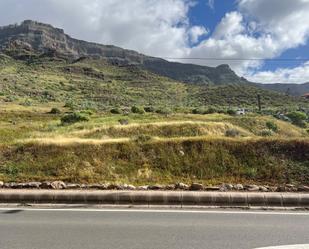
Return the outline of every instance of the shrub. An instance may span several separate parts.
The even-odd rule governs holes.
[[[266,121],[266,127],[270,130],[274,132],[278,132],[278,126],[273,122],[272,121],[268,121],[267,123]]]
[[[200,108],[196,108],[192,110],[192,114],[205,114],[207,111],[204,109]]]
[[[218,112],[218,110],[216,108],[212,107],[208,108],[204,113],[205,114],[213,114]]]
[[[152,137],[148,135],[144,135],[143,134],[136,136],[134,139],[134,141],[137,143],[145,143],[150,141],[151,139],[152,141]]]
[[[145,112],[143,108],[138,106],[132,106],[131,111],[133,112],[131,113],[140,114],[144,114]]]
[[[75,108],[76,104],[71,100],[70,100],[66,102],[64,106],[66,108],[68,108],[72,110]]]
[[[66,115],[61,118],[61,122],[63,125],[68,124],[73,124],[79,122],[84,122],[89,121],[89,116],[88,118],[85,114],[77,113],[71,113]]]
[[[230,137],[236,137],[240,135],[240,132],[236,129],[228,129],[227,131],[226,129],[225,136]]]
[[[109,111],[113,114],[122,114],[123,113],[121,109],[119,108],[114,108]]]
[[[263,130],[259,132],[259,135],[264,137],[271,136],[273,135],[273,131],[268,129],[263,129]]]
[[[25,106],[32,106],[32,101],[28,99],[27,98],[24,102],[20,103],[20,105]]]
[[[148,107],[144,107],[144,111],[148,113],[150,113],[155,112],[155,111],[154,107],[150,106],[146,106]]]
[[[229,109],[229,111],[228,109],[226,113],[229,115],[236,115],[237,113],[235,110],[231,109]]]
[[[57,108],[52,108],[50,112],[48,113],[53,114],[61,114],[61,111]]]
[[[84,114],[91,116],[94,114],[94,111],[89,109],[85,110],[83,110],[79,113]]]
[[[297,111],[293,112],[291,112],[286,115],[289,119],[290,118],[293,124],[303,128],[307,127],[306,126],[307,115],[305,113]]]
[[[119,119],[118,121],[120,125],[128,125],[129,124],[129,120],[125,119]]]
[[[160,108],[156,110],[156,113],[166,115],[173,113],[172,112],[170,109],[166,108]]]

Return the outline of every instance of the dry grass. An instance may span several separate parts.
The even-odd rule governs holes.
[[[85,139],[74,137],[76,138],[64,137],[55,137],[51,138],[39,138],[27,139],[19,141],[21,143],[30,143],[44,145],[48,145],[67,146],[79,144],[91,144],[95,145],[106,144],[113,144],[122,143],[130,141],[130,139],[128,138],[117,138],[111,139],[113,138],[99,139]]]

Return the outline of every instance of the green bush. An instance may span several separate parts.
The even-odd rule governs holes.
[[[120,125],[128,125],[129,124],[129,120],[127,119],[119,119],[118,121]]]
[[[84,114],[91,116],[95,113],[93,110],[87,109],[88,110],[83,110],[79,113]]]
[[[218,113],[218,110],[216,108],[212,107],[208,108],[204,113],[205,114],[211,114]]]
[[[32,101],[28,99],[27,98],[24,102],[20,103],[20,105],[25,106],[32,106]]]
[[[236,129],[228,129],[227,131],[226,129],[225,136],[230,137],[236,137],[240,135],[240,132]]]
[[[123,113],[121,109],[119,108],[114,108],[109,111],[113,114],[122,114]]]
[[[65,108],[69,108],[69,109],[73,110],[76,106],[75,102],[71,100],[70,100],[66,102],[64,106]]]
[[[264,137],[271,136],[273,135],[273,131],[269,129],[264,129],[260,131],[259,134],[259,135]]]
[[[134,139],[135,142],[140,144],[148,142],[152,140],[152,137],[148,135],[141,134],[141,135],[136,136]]]
[[[289,119],[290,118],[293,124],[303,128],[307,127],[306,126],[307,114],[303,113],[304,112],[294,111],[296,112],[291,112],[286,115]]]
[[[61,111],[57,108],[52,108],[50,112],[50,114],[61,114]]]
[[[84,114],[80,113],[71,113],[66,115],[61,118],[61,122],[63,125],[72,124],[79,122],[84,122],[89,121],[89,117]]]
[[[205,114],[206,112],[206,110],[202,108],[196,108],[192,110],[192,114]]]
[[[229,111],[228,109],[226,113],[229,115],[236,115],[237,113],[235,110],[231,109],[229,109]]]
[[[160,108],[156,110],[157,115],[158,114],[167,115],[172,113],[172,111],[168,108]]]
[[[272,121],[268,121],[267,123],[266,121],[266,127],[270,130],[274,132],[278,132],[278,126],[273,122]]]
[[[154,107],[150,106],[146,106],[148,107],[144,107],[144,111],[148,113],[150,113],[155,112],[155,111]]]
[[[133,112],[131,113],[140,114],[144,114],[145,112],[143,108],[138,106],[132,106],[131,111]]]

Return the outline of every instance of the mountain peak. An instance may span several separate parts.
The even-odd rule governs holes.
[[[59,28],[56,28],[49,24],[47,24],[40,22],[32,20],[24,20],[20,25],[20,26],[24,27],[23,26],[27,27],[31,29],[38,30],[43,30],[57,32],[64,34],[64,30]]]

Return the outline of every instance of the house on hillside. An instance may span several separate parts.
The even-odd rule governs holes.
[[[243,108],[239,109],[236,111],[237,116],[238,115],[245,115],[246,114],[246,110]]]
[[[309,93],[307,93],[302,96],[302,97],[309,100]]]

